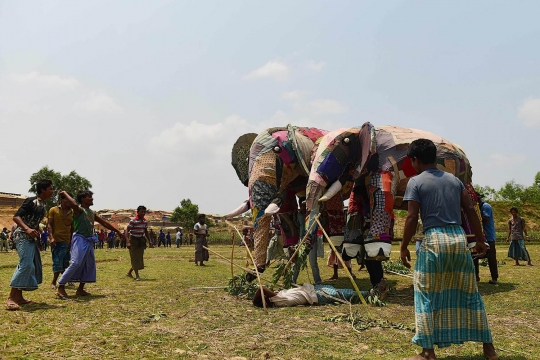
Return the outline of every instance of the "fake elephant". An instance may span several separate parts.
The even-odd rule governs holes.
[[[248,156],[242,156],[247,153],[245,144],[249,142],[250,135],[246,138],[240,137],[233,147],[232,158],[232,163],[242,183],[248,187],[249,198],[239,207],[225,216],[232,217],[251,209],[254,231],[254,255],[255,265],[261,272],[265,270],[267,249],[269,241],[270,223],[272,215],[279,213],[282,217],[285,213],[297,210],[296,196],[304,197],[311,166],[311,157],[317,146],[319,141],[327,132],[316,128],[298,127],[289,125],[285,127],[280,127],[267,129],[256,136],[251,143]],[[285,235],[285,241],[291,244],[298,241],[298,231]]]
[[[383,277],[381,261],[389,259],[392,239],[392,221],[394,209],[404,209],[403,197],[409,178],[416,175],[410,159],[406,156],[409,144],[415,139],[424,138],[432,140],[437,148],[437,167],[458,177],[470,190],[472,173],[469,161],[461,148],[439,136],[425,131],[392,126],[375,127],[368,122],[361,127],[339,129],[324,135],[314,156],[306,190],[306,206],[309,213],[306,228],[310,227],[318,213],[326,213],[327,223],[323,225],[334,245],[338,247],[345,261],[354,258],[364,260],[373,286],[377,285]],[[349,199],[346,224],[343,218],[343,200]]]

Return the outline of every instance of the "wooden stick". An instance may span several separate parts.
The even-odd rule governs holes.
[[[250,273],[254,273],[254,271],[241,266],[236,264],[236,263],[229,261],[231,260],[222,255],[204,246],[202,247],[207,250],[213,254],[221,258],[229,263],[231,263],[231,266],[233,266],[241,269],[245,271]]]
[[[251,252],[248,245],[247,247],[246,245],[246,249],[254,265],[255,270],[258,282],[259,282],[259,287],[261,292],[261,296],[263,305],[263,310],[266,312],[264,313],[268,313],[266,305],[266,301],[264,295],[263,287],[259,273],[253,257]],[[237,228],[235,227],[234,227],[238,234],[239,233],[240,234]]]
[[[276,283],[281,278],[287,269],[290,265],[292,261],[293,260],[300,249],[301,246],[305,241],[316,223],[318,223],[320,215],[322,214],[318,214],[315,218],[315,220],[312,224],[302,240],[298,245],[295,251],[289,260],[279,276],[276,280]]]
[[[232,243],[231,260],[231,278],[233,282],[234,286],[236,286],[236,283],[234,277],[234,269],[233,264],[234,258],[235,242],[234,235],[232,238]],[[242,239],[241,239],[242,241],[244,240]]]
[[[347,267],[344,261],[332,242],[324,229],[318,219],[316,220],[320,227],[330,246],[334,252],[336,256],[342,265],[351,282],[361,301],[363,305],[367,305],[366,301],[362,295],[357,285]]]
[[[397,275],[404,276],[404,277],[413,278],[413,275],[403,274],[389,270],[384,270],[385,272]]]

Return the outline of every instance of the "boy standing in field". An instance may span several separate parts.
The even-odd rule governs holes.
[[[207,226],[205,223],[205,214],[199,214],[198,219],[198,223],[195,224],[193,232],[196,238],[195,243],[195,265],[197,266],[199,261],[200,266],[204,266],[204,261],[209,261],[209,252],[203,247],[208,247],[207,239],[208,233]]]
[[[49,211],[48,216],[48,230],[50,238],[50,242],[53,265],[53,279],[51,283],[51,288],[56,290],[56,283],[60,274],[68,268],[70,259],[70,252],[71,236],[73,232],[73,211],[70,207],[67,199],[62,198],[59,206],[52,207]]]
[[[131,262],[131,267],[126,276],[133,278],[132,272],[135,271],[135,280],[140,281],[140,279],[138,271],[144,269],[144,261],[143,257],[147,239],[150,247],[153,247],[147,229],[148,225],[147,221],[144,217],[146,213],[146,207],[141,205],[137,209],[137,216],[133,219],[131,219],[127,227],[126,232],[128,237],[127,244],[129,251]]]
[[[509,210],[513,217],[508,220],[508,235],[506,241],[507,242],[511,241],[508,253],[508,257],[512,257],[515,261],[515,266],[519,266],[519,260],[527,261],[527,266],[532,266],[530,256],[524,244],[524,240],[530,241],[527,232],[524,219],[518,215],[519,211],[516,207],[513,207]]]
[[[77,203],[66,191],[59,191],[59,196],[63,199],[65,198],[73,212],[74,226],[74,231],[72,239],[71,258],[71,262],[58,282],[57,296],[61,299],[67,299],[67,294],[65,290],[65,286],[68,281],[79,282],[79,286],[76,292],[77,296],[87,296],[91,294],[84,290],[84,285],[89,282],[96,282],[96,265],[93,245],[98,241],[94,234],[94,220],[106,228],[115,232],[122,236],[122,233],[107,221],[95,214],[89,207],[93,205],[93,194],[90,190],[79,191],[77,198]]]
[[[13,233],[13,237],[19,257],[19,261],[10,283],[11,291],[6,303],[8,310],[20,310],[20,305],[33,303],[31,300],[24,299],[22,292],[23,290],[28,291],[36,290],[42,281],[42,266],[39,248],[40,235],[38,230],[40,222],[46,214],[45,201],[51,197],[54,191],[52,181],[48,180],[41,180],[36,183],[36,190],[37,196],[27,198],[13,217],[13,221],[17,224],[17,228]]]

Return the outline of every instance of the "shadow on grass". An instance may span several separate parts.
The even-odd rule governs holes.
[[[457,356],[441,357],[437,357],[437,359],[452,360],[484,360],[487,358],[483,355],[472,356]],[[505,359],[520,360],[526,360],[531,359],[520,355],[502,355],[499,351],[498,355],[501,360]]]
[[[108,297],[106,295],[98,294],[90,294],[92,295],[84,296],[80,296],[74,295],[69,297],[69,299],[76,301],[87,302],[93,300],[104,298]]]
[[[51,310],[60,309],[65,307],[65,305],[47,304],[49,303],[39,302],[34,302],[36,303],[25,305],[21,305],[20,310],[17,311],[28,312],[33,312],[39,310]]]
[[[487,296],[499,293],[510,292],[516,290],[518,283],[502,282],[499,281],[496,285],[485,282],[480,282],[478,285],[478,289],[482,296]]]
[[[407,287],[396,289],[394,287],[397,281],[389,281],[390,287],[395,290],[392,290],[387,298],[387,301],[405,306],[414,306],[414,287],[412,284]]]

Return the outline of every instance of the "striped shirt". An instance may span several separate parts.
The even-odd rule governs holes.
[[[143,218],[141,220],[137,215],[134,219],[130,220],[129,224],[128,225],[128,230],[131,236],[137,237],[141,237],[145,235],[145,230],[147,229],[148,223],[147,225],[147,220]]]

